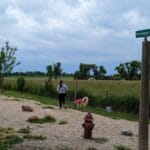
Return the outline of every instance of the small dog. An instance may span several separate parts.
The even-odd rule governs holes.
[[[83,107],[87,106],[89,101],[88,97],[83,97],[82,100],[82,106],[85,106]]]
[[[76,99],[74,102],[78,108],[83,106],[86,107],[88,103],[89,100],[88,97],[83,97],[82,99],[80,98]]]

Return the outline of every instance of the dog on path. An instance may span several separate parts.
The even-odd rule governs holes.
[[[88,101],[89,101],[88,97],[82,97],[84,98],[79,98],[74,101],[75,105],[79,108],[80,107],[86,107],[88,105]]]

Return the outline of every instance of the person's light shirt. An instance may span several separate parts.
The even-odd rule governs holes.
[[[64,84],[63,83],[61,88],[58,84],[57,87],[57,91],[59,94],[63,94],[66,93],[67,89],[68,91],[68,87]]]

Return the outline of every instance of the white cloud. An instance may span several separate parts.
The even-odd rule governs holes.
[[[6,14],[16,20],[17,26],[18,27],[21,29],[29,30],[29,31],[37,27],[38,25],[38,23],[30,16],[26,14],[20,9],[17,7],[13,7],[9,6],[6,10]]]
[[[147,18],[141,14],[138,10],[129,10],[129,11],[124,13],[123,16],[124,19],[126,23],[132,26],[141,27],[139,26],[144,26],[148,24],[149,24],[149,20],[147,16]]]
[[[25,62],[31,62],[31,59],[27,61],[27,57],[24,57],[25,54],[30,55],[32,59],[41,58],[43,61],[39,65],[43,65],[49,62],[43,60],[47,59],[52,62],[56,60],[61,60],[62,62],[70,64],[88,60],[87,62],[103,63],[108,64],[106,62],[115,63],[133,58],[139,59],[140,41],[135,38],[135,30],[140,29],[149,28],[150,22],[149,18],[150,14],[149,8],[150,2],[146,0],[141,1],[133,0],[128,0],[124,1],[116,0],[114,3],[114,0],[42,0],[32,0],[28,1],[20,0],[1,0],[0,7],[0,33],[1,31],[0,41],[8,40],[19,48],[19,53],[18,58],[23,60]]]

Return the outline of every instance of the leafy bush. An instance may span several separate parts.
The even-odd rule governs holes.
[[[44,89],[45,87],[45,92],[46,96],[54,97],[56,94],[56,90],[54,88],[52,83],[48,80],[44,82],[46,83],[45,84]]]
[[[137,97],[133,96],[126,96],[118,97],[112,96],[107,99],[105,98],[99,98],[99,99],[98,103],[100,107],[105,108],[107,106],[112,106],[113,110],[116,110],[128,112],[138,113],[139,109],[139,99]]]
[[[24,91],[25,83],[26,83],[24,77],[18,77],[17,82],[17,86],[19,91],[23,92]]]

